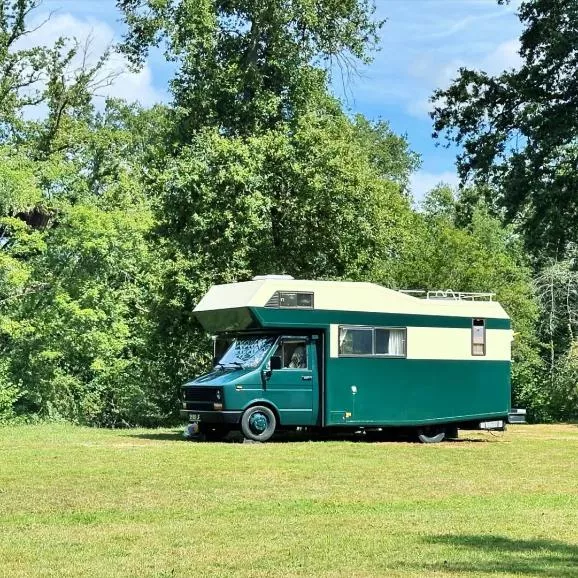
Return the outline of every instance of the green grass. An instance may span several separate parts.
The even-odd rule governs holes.
[[[516,426],[499,435],[465,432],[466,441],[429,445],[405,443],[297,442],[248,445],[184,442],[176,431],[148,430],[114,431],[58,426],[0,428],[0,576],[303,576],[348,577],[385,576],[500,576],[578,577],[578,425],[554,426]]]

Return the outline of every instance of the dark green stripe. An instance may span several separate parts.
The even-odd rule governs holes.
[[[250,309],[264,327],[322,327],[331,324],[341,324],[395,326],[405,327],[410,326],[424,327],[471,328],[472,317],[464,317],[406,314],[328,310],[277,309],[256,307]],[[486,323],[487,329],[511,329],[510,319],[487,318]]]

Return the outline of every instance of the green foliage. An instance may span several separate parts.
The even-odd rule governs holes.
[[[574,420],[578,412],[578,402],[576,394],[577,375],[576,350],[576,335],[578,331],[578,273],[576,269],[576,246],[569,246],[567,253],[567,258],[560,261],[552,259],[546,261],[534,280],[541,311],[540,320],[540,329],[548,370],[548,374],[543,391],[543,408],[548,417],[555,419]]]
[[[578,160],[578,119],[575,112],[578,105],[576,82],[578,75],[578,59],[575,48],[578,41],[578,3],[573,0],[525,0],[519,5],[518,14],[524,30],[520,38],[523,63],[519,69],[506,71],[497,76],[490,76],[483,71],[460,69],[458,77],[447,90],[437,90],[431,100],[436,103],[433,116],[436,136],[444,132],[450,140],[462,147],[457,162],[462,179],[472,176],[478,184],[491,184],[499,205],[505,209],[507,218],[521,226],[528,246],[536,253],[562,256],[568,242],[577,240],[578,206],[574,197],[578,186],[576,167]]]
[[[1,425],[15,421],[16,415],[14,409],[14,407],[21,394],[19,387],[11,382],[7,379],[6,362],[4,359],[0,364],[0,425]]]
[[[19,118],[23,107],[36,104],[42,100],[42,92],[38,85],[51,59],[58,50],[58,46],[53,50],[42,47],[36,47],[29,49],[17,49],[18,42],[27,32],[27,19],[31,12],[40,4],[40,0],[0,0],[0,134],[10,131],[11,124]]]
[[[158,383],[165,383],[172,407],[176,407],[175,384],[202,370],[208,359],[208,342],[189,312],[211,284],[250,279],[256,273],[286,272],[300,278],[342,278],[363,280],[372,278],[376,271],[386,271],[408,236],[412,212],[401,188],[416,160],[407,150],[407,143],[380,124],[353,122],[344,115],[311,115],[302,115],[292,126],[248,138],[225,136],[214,130],[205,130],[196,134],[148,184],[160,201],[155,238],[164,260],[162,292],[155,307],[158,324],[154,340],[158,345]]]
[[[35,265],[34,278],[42,281],[43,291],[21,299],[16,321],[20,324],[19,331],[7,337],[14,352],[9,370],[13,376],[26,376],[24,393],[18,401],[18,410],[51,418],[62,418],[84,423],[115,425],[128,421],[142,421],[146,419],[148,402],[139,379],[138,355],[140,351],[142,325],[140,317],[147,300],[147,265],[151,260],[150,249],[143,238],[151,225],[151,217],[145,206],[109,210],[83,205],[70,209],[58,228],[48,237],[46,251]]]
[[[41,193],[35,170],[35,163],[20,151],[15,152],[7,146],[0,146],[0,189],[2,193],[0,200],[0,215],[12,214],[28,210],[41,202]]]
[[[178,69],[172,83],[175,104],[180,108],[179,139],[186,140],[190,131],[209,126],[218,127],[230,134],[250,135],[273,128],[293,118],[297,111],[305,110],[326,94],[327,71],[334,60],[345,66],[352,66],[355,60],[368,61],[370,52],[377,44],[377,34],[382,23],[373,19],[374,6],[371,0],[328,0],[320,3],[315,0],[272,0],[265,3],[248,0],[221,1],[203,0],[196,2],[181,0],[118,0],[117,5],[123,12],[129,30],[121,50],[137,65],[142,65],[150,47],[163,44],[167,58],[178,63]]]
[[[574,341],[567,352],[558,359],[552,381],[547,401],[545,405],[549,413],[549,415],[556,419],[575,422],[578,421],[578,343]]]

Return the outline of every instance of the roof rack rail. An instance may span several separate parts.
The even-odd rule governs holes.
[[[255,275],[252,279],[253,281],[262,280],[292,280],[296,279],[293,276],[285,274],[267,274],[265,275]]]
[[[495,293],[485,292],[458,292],[449,289],[445,290],[436,290],[427,292],[426,299],[435,300],[454,300],[477,301],[492,301],[495,296]]]

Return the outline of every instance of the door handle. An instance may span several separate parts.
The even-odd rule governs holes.
[[[304,381],[312,381],[312,376],[303,376],[300,378]]]

